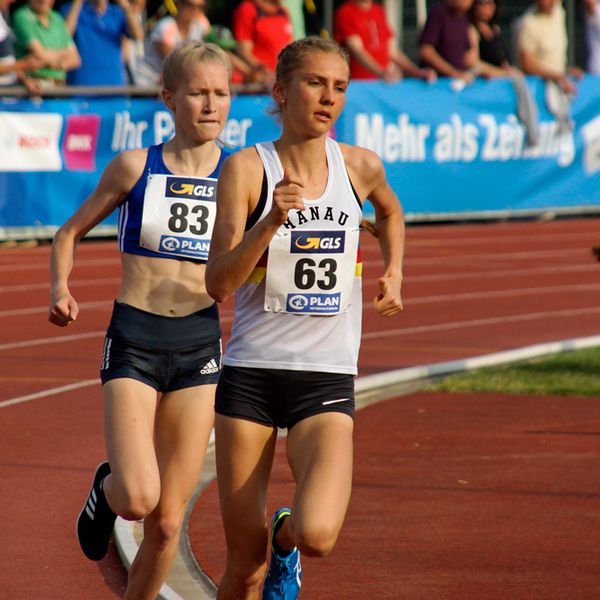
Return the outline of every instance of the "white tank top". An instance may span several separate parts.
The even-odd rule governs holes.
[[[328,178],[324,193],[317,199],[304,201],[304,211],[290,210],[288,221],[280,226],[277,235],[288,240],[288,252],[277,258],[273,242],[248,279],[236,292],[234,320],[223,363],[232,366],[356,374],[361,332],[362,302],[360,249],[350,257],[351,241],[362,220],[362,210],[349,179],[340,148],[336,142],[327,137],[326,146]],[[283,178],[283,168],[272,142],[255,145],[266,172],[267,186],[266,201],[256,222],[262,220],[271,209],[274,186]],[[267,278],[270,286],[283,290],[281,303],[266,298]],[[271,284],[272,274],[266,275],[269,267],[283,277],[281,281]],[[352,270],[350,275],[343,275],[342,260]],[[346,281],[345,292],[342,279]]]

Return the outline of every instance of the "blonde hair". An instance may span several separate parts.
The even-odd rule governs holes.
[[[162,65],[162,75],[163,87],[171,91],[175,91],[177,87],[186,76],[186,70],[191,64],[204,63],[211,63],[223,65],[227,69],[229,76],[231,76],[232,68],[231,60],[225,51],[214,43],[208,43],[188,42],[180,45],[173,49],[165,58]]]
[[[294,71],[299,68],[303,59],[309,54],[316,52],[320,52],[336,54],[342,58],[347,65],[349,65],[349,59],[347,51],[333,40],[323,38],[316,36],[311,36],[297,40],[289,44],[279,52],[276,70],[276,82],[287,84]]]
[[[308,37],[297,40],[289,44],[280,51],[276,68],[275,79],[275,83],[284,86],[288,84],[293,74],[301,65],[303,59],[308,55],[314,52],[321,52],[335,54],[341,57],[349,68],[349,56],[346,50],[334,41],[316,36],[308,36]],[[278,121],[281,119],[281,107],[275,100],[267,109],[267,113]]]

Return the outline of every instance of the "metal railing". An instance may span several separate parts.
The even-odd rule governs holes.
[[[83,96],[123,96],[160,98],[161,87],[119,86],[76,86],[62,85],[41,90],[35,97],[50,98],[78,97]],[[232,84],[231,91],[233,95],[250,94],[262,94],[269,93],[269,89],[264,84],[256,83],[248,84]],[[31,97],[31,94],[27,91],[25,87],[17,85],[0,87],[0,97],[22,98]]]

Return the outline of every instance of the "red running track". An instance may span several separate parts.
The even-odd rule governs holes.
[[[71,286],[83,309],[77,323],[62,331],[46,323],[48,288],[48,246],[0,250],[0,377],[3,383],[0,393],[0,437],[2,444],[0,503],[4,516],[2,557],[5,575],[0,585],[0,598],[86,600],[121,597],[126,578],[114,551],[98,565],[82,559],[74,537],[74,519],[87,492],[92,469],[104,457],[100,387],[95,383],[104,330],[118,283],[119,263],[114,242],[82,243]],[[363,237],[365,298],[363,341],[360,362],[361,374],[478,355],[531,344],[600,333],[600,266],[589,252],[600,236],[598,218],[557,221],[408,227],[403,315],[389,321],[376,315],[370,305],[381,269],[374,241]],[[403,454],[398,444],[410,439],[412,424],[403,411],[442,400],[415,395],[366,409],[357,424],[356,490],[351,508],[356,511],[361,489],[370,489],[365,506],[393,495],[386,527],[404,547],[423,528],[430,533],[425,557],[404,555],[397,576],[408,586],[399,591],[396,585],[375,598],[548,598],[561,596],[533,593],[485,595],[485,581],[464,590],[460,585],[466,541],[457,537],[455,546],[440,543],[444,536],[436,522],[454,523],[453,537],[458,535],[460,522],[469,523],[464,497],[459,504],[431,503],[429,521],[406,523],[412,512],[399,509],[423,499],[399,496],[408,479],[398,479],[394,461],[407,462],[410,471],[412,456]],[[552,493],[569,496],[586,514],[590,533],[598,529],[597,478],[578,488],[574,481],[582,466],[555,464],[565,488]],[[511,548],[521,548],[517,534],[497,561],[491,552],[480,559],[513,583],[532,567],[541,577],[553,570],[539,567],[534,534],[526,544],[527,565],[510,561]],[[355,556],[367,538],[358,525],[381,532],[382,516],[353,511],[332,560],[344,566],[344,552]],[[598,537],[582,534],[568,544],[566,553],[557,544],[552,566],[568,561],[575,546],[588,552],[588,571],[580,561],[570,579],[597,591],[600,581],[588,573],[598,573],[597,544],[587,547],[584,542]],[[364,598],[367,590],[376,589],[369,573],[382,580],[377,559],[359,553],[364,577],[352,577],[356,564],[348,562],[343,581],[349,582],[339,599]],[[427,473],[435,485],[461,460],[433,462],[449,454],[442,445],[418,465],[413,486]],[[212,546],[207,558],[202,523],[193,518],[194,549],[215,577],[220,569],[218,544]],[[306,597],[317,600],[316,583],[338,586],[339,581],[307,565]],[[576,409],[585,409],[591,429],[559,440],[587,439],[593,444],[599,408],[584,400]],[[477,427],[494,425],[494,412],[487,414],[476,397],[467,401]],[[545,493],[522,493],[517,500],[533,515],[542,513]],[[423,433],[426,440],[449,436],[471,444],[474,436],[465,417],[464,427],[449,433]],[[529,451],[520,449],[509,456],[509,472],[527,472]],[[507,494],[495,532],[517,511],[516,499]],[[273,486],[273,500],[286,493],[286,470],[281,464],[275,474],[282,481]],[[201,509],[211,496],[203,496],[196,512],[218,524],[216,507]],[[436,587],[426,595],[417,595],[438,564]],[[222,311],[225,338],[231,321],[231,307],[227,304]],[[397,424],[392,437],[378,433],[382,423]],[[528,519],[524,515],[515,532],[525,536]],[[393,466],[392,471],[370,461],[371,455]],[[503,420],[512,414],[495,407],[496,418]],[[590,449],[570,454],[588,461]],[[387,439],[387,454],[375,450]],[[557,404],[553,401],[541,412],[541,416]],[[593,598],[578,594],[561,597]]]

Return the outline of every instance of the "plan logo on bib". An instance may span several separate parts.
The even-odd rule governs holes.
[[[162,236],[161,240],[160,245],[161,250],[167,252],[175,252],[180,249],[181,244],[178,238],[171,236]]]
[[[161,236],[159,251],[167,253],[175,253],[180,256],[187,256],[201,260],[207,260],[210,247],[210,240],[202,240],[195,238],[176,236]]]
[[[287,295],[286,312],[295,313],[304,313],[319,314],[338,313],[340,309],[341,293],[325,294],[327,293],[291,293]]]

